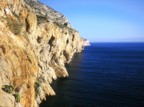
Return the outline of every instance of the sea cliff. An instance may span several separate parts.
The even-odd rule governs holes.
[[[38,107],[41,102],[46,99],[46,95],[52,96],[56,94],[50,85],[52,81],[58,78],[67,77],[68,73],[65,67],[65,64],[70,62],[75,52],[81,52],[83,48],[83,39],[79,36],[79,32],[73,29],[65,16],[51,8],[41,3],[36,0],[0,0],[0,107]]]

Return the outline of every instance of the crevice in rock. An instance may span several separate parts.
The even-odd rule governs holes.
[[[40,43],[41,43],[42,38],[38,36],[37,38],[37,42]]]
[[[63,55],[64,50],[63,49],[60,53],[60,55]]]
[[[69,59],[69,56],[67,52],[66,51],[65,49],[63,52],[63,54],[68,62]]]
[[[39,68],[42,69],[42,66],[38,63]]]
[[[66,44],[70,43],[69,42],[69,40],[67,38]]]
[[[75,36],[76,35],[72,34],[72,41],[74,41]]]
[[[53,45],[53,41],[55,40],[55,36],[54,38],[53,35],[52,36],[48,43],[50,46],[49,52],[51,52],[52,47]]]
[[[53,46],[53,41],[55,40],[55,36],[54,38],[53,35],[52,36],[48,43],[50,46]]]
[[[25,19],[26,25],[26,31],[28,32],[30,26],[29,25],[27,18]]]
[[[6,50],[4,46],[2,44],[0,47],[2,50],[3,54],[7,53],[6,52]]]
[[[42,48],[40,51],[40,55],[43,51],[43,50]]]

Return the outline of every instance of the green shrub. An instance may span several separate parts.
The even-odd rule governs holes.
[[[38,24],[39,24],[45,21],[48,21],[46,16],[38,15],[37,16],[37,20]]]
[[[16,102],[20,102],[20,94],[16,92],[14,95],[15,99]]]
[[[6,92],[11,94],[14,90],[13,86],[11,85],[4,85],[2,86],[2,90],[4,90]]]
[[[9,28],[11,31],[12,32],[16,35],[20,34],[22,29],[23,25],[19,20],[13,20],[9,18],[7,18],[7,24]]]
[[[69,23],[64,23],[64,27],[65,25],[67,28],[68,24]]]
[[[36,95],[36,97],[39,92],[40,87],[40,83],[39,82],[35,82],[35,86],[34,84],[35,88],[35,91]]]
[[[19,93],[14,91],[14,89],[12,85],[4,85],[2,86],[2,90],[3,90],[8,93],[10,94],[14,93],[16,94],[13,94],[15,98],[16,102],[20,102],[20,94]]]
[[[54,24],[61,28],[65,27],[65,25],[57,22],[54,22]]]

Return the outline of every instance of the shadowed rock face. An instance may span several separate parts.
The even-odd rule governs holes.
[[[60,77],[67,77],[68,73],[65,67],[65,63],[70,62],[72,57],[75,52],[81,52],[83,45],[83,39],[80,37],[78,32],[70,27],[63,24],[66,22],[68,23],[67,19],[61,14],[46,6],[40,3],[35,0],[25,1],[21,0],[0,0],[0,27],[1,25],[0,34],[0,106],[5,107],[22,107],[20,106],[29,107],[36,107],[40,104],[42,100],[46,98],[46,95],[55,95],[55,91],[51,88],[50,83],[54,80]],[[51,15],[46,16],[45,13],[49,13]],[[44,14],[40,12],[44,9]],[[38,11],[37,7],[40,7],[39,12]],[[64,17],[58,17],[62,15]]]

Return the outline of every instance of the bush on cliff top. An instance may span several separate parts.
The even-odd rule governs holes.
[[[37,20],[38,24],[39,24],[45,21],[48,21],[46,17],[41,15],[37,15]]]

